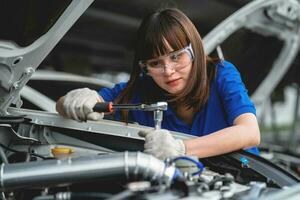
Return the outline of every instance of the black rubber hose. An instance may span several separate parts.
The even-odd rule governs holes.
[[[48,159],[48,158],[41,155],[29,152],[21,151],[16,150],[6,146],[0,143],[0,147],[1,147],[9,151],[16,153],[29,153],[30,155],[38,157],[45,160]]]
[[[98,199],[106,199],[111,197],[112,195],[107,193],[93,192],[82,192],[80,193],[71,193],[71,200],[75,200],[88,199],[92,199],[90,200],[95,199],[95,200]]]

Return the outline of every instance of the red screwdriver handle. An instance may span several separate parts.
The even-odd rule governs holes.
[[[109,113],[113,112],[113,103],[111,102],[99,102],[93,107],[93,111],[98,112],[109,112]]]

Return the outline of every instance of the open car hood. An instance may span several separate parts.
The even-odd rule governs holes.
[[[223,58],[223,54],[221,48],[222,43],[230,36],[240,29],[243,28],[250,30],[260,35],[274,37],[283,42],[283,45],[276,59],[273,63],[267,75],[260,83],[253,93],[251,97],[255,104],[257,111],[258,119],[262,114],[262,110],[274,90],[291,66],[299,51],[300,43],[300,0],[256,0],[248,4],[234,13],[217,26],[204,37],[205,50],[208,55],[215,49],[217,50],[219,57]]]
[[[89,6],[94,0],[86,0],[82,1],[78,0],[73,1],[63,1],[61,8],[57,8],[57,14],[49,17],[45,24],[50,24],[49,27],[45,27],[46,32],[30,42],[30,44],[25,43],[25,45],[21,46],[16,41],[0,38],[0,115],[7,115],[7,109],[12,103],[21,108],[22,103],[20,96],[20,91],[30,78],[38,66],[75,22]],[[30,10],[30,13],[37,13],[37,10]],[[39,5],[33,8],[40,9]],[[19,27],[16,27],[15,33],[17,32]],[[15,40],[19,40],[19,38],[14,38]]]

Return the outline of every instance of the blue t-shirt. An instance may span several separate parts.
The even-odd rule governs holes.
[[[207,102],[203,109],[195,114],[192,125],[187,124],[176,116],[175,112],[169,107],[167,111],[164,112],[162,124],[161,128],[198,136],[204,136],[233,125],[233,122],[235,118],[244,113],[251,113],[256,114],[256,110],[247,93],[247,91],[241,79],[239,72],[234,66],[234,65],[226,61],[223,61],[216,65],[217,71],[216,78],[211,82],[209,97]],[[134,121],[142,125],[154,127],[153,112],[134,111],[130,111],[130,120]],[[99,92],[105,101],[113,101],[127,85],[127,83],[120,83],[115,85],[115,87],[111,89],[105,88]],[[137,93],[132,100],[131,103],[141,103],[141,97]],[[252,147],[252,148],[246,150],[255,154],[259,154],[257,147]]]

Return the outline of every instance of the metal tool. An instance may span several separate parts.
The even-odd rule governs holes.
[[[154,121],[155,129],[159,129],[161,128],[161,124],[163,117],[163,111],[166,110],[168,105],[167,102],[159,102],[152,104],[114,104],[111,102],[100,102],[96,104],[93,109],[96,112],[108,112],[110,113],[116,110],[136,110],[149,111],[153,111],[154,113]]]

